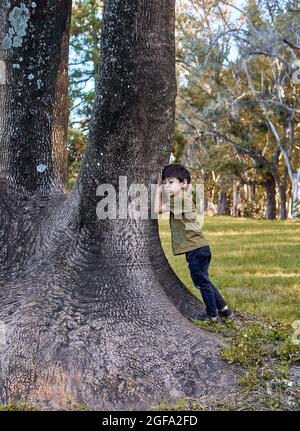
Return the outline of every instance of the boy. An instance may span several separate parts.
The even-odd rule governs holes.
[[[227,318],[233,314],[219,292],[209,279],[208,270],[211,258],[209,243],[202,233],[201,226],[197,221],[193,203],[192,196],[189,190],[190,178],[190,173],[185,167],[179,164],[172,164],[165,166],[159,179],[154,202],[154,212],[158,214],[170,211],[170,215],[169,222],[171,231],[172,247],[173,254],[176,255],[185,253],[189,268],[191,277],[195,286],[200,289],[201,294],[206,307],[206,312],[191,317],[203,320],[208,318],[213,322],[218,323],[219,320],[218,316]],[[164,204],[162,200],[161,187],[165,190],[170,197],[170,201]]]

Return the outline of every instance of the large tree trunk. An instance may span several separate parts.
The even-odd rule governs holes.
[[[94,409],[144,409],[155,404],[162,397],[173,401],[179,396],[209,396],[217,398],[234,391],[235,373],[219,356],[220,339],[196,328],[186,317],[200,309],[199,302],[184,286],[170,267],[160,244],[157,219],[99,219],[95,211],[101,198],[95,193],[101,183],[110,183],[119,193],[119,176],[126,176],[128,185],[142,182],[148,189],[156,179],[158,170],[167,163],[172,146],[176,89],[174,31],[175,0],[107,0],[103,16],[102,49],[98,84],[87,149],[80,173],[70,195],[64,189],[66,165],[65,149],[66,125],[66,62],[71,1],[37,2],[35,15],[29,6],[28,25],[22,47],[7,46],[2,52],[8,72],[5,88],[1,90],[2,154],[1,158],[0,291],[0,321],[5,329],[5,343],[0,344],[0,401],[5,402],[26,399],[46,409],[66,408],[65,396]],[[10,66],[20,61],[23,56],[24,80],[29,70],[35,76],[40,75],[44,85],[38,91],[32,79],[32,85],[22,86],[22,99],[18,99],[18,82],[22,71]],[[14,9],[15,1],[1,20],[2,40],[8,32],[8,14]],[[36,164],[47,165],[46,171],[38,172]],[[28,122],[30,109],[38,105]],[[124,211],[128,207],[124,202],[120,206]]]

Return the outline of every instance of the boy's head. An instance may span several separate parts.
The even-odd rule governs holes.
[[[191,180],[190,174],[188,170],[182,165],[178,164],[171,164],[164,167],[162,171],[162,182],[164,183],[166,192],[172,195],[176,195],[181,192],[185,190],[186,191]]]

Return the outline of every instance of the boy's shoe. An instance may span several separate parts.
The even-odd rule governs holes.
[[[228,318],[233,317],[233,313],[232,312],[229,308],[223,311],[218,311],[219,316],[224,318]]]
[[[216,320],[212,319],[211,316],[210,316],[206,313],[197,313],[199,314],[192,315],[191,318],[192,319],[207,320],[208,318],[211,322],[215,323],[219,323],[219,321],[218,316]]]

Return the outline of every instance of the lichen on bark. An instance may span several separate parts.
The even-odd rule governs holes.
[[[23,42],[23,37],[26,36],[26,30],[28,26],[28,22],[30,15],[30,10],[26,7],[24,3],[21,3],[20,7],[14,7],[10,13],[8,19],[11,25],[8,31],[2,42],[3,48],[8,49],[12,47],[21,47]]]

